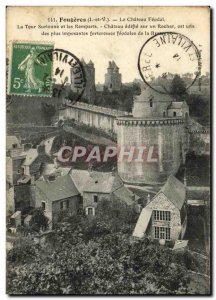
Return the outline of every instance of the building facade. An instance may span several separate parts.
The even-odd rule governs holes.
[[[50,228],[56,222],[58,222],[60,216],[65,213],[72,215],[76,215],[78,211],[81,206],[81,201],[80,194],[76,187],[71,179],[70,175],[63,175],[65,176],[60,176],[51,181],[47,180],[39,180],[35,182],[35,197],[33,207],[42,207],[46,216],[49,218]]]
[[[183,184],[173,176],[171,175],[168,179],[166,183],[162,188],[143,209],[138,220],[135,228],[133,234],[133,236],[141,238],[147,236],[153,239],[169,241],[174,241],[179,239],[183,239],[185,234],[187,223],[187,216],[186,193],[186,186]]]
[[[122,160],[118,160],[118,172],[124,182],[135,184],[156,184],[165,182],[170,174],[176,174],[180,165],[184,160],[185,151],[187,147],[187,142],[185,124],[185,119],[188,115],[189,111],[186,102],[177,106],[174,99],[169,96],[154,92],[150,87],[143,87],[141,95],[135,97],[132,116],[121,117],[117,117],[117,142],[120,147],[138,148],[143,147],[144,149],[142,160],[130,162],[126,159]]]

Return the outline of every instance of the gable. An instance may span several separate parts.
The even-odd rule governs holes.
[[[174,210],[176,208],[174,204],[170,201],[162,191],[159,192],[159,193],[155,195],[155,196],[150,203],[145,206],[154,210],[154,209],[161,210]]]

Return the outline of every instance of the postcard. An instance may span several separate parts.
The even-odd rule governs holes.
[[[211,8],[206,6],[192,7],[150,7],[144,6],[118,7],[8,6],[7,10],[6,93],[7,134],[6,151],[6,207],[7,295],[211,295],[211,227],[211,114],[210,29]]]

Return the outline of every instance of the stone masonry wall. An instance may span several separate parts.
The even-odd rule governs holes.
[[[160,123],[160,121],[143,121],[145,120],[135,121],[133,119],[125,118],[120,118],[117,120],[118,130],[117,134],[118,138],[118,146],[136,146],[136,148],[140,146],[146,146],[148,151],[153,146],[153,152],[152,157],[158,160],[155,162],[148,162],[145,154],[143,162],[134,162],[136,161],[129,162],[125,159],[121,161],[118,161],[118,170],[119,174],[124,181],[136,184],[142,183],[151,184],[165,182],[168,176],[176,173],[182,161],[182,142],[184,126],[182,120],[175,119],[169,121],[165,119]]]
[[[149,232],[152,238],[154,238],[154,226],[159,226],[170,227],[170,234],[171,240],[175,240],[179,238],[179,235],[182,229],[181,224],[180,212],[166,196],[161,192],[145,207],[151,208],[152,210],[156,209],[159,210],[166,210],[171,212],[171,220],[169,221],[154,221],[153,216],[152,214],[152,218],[151,223],[150,232]]]

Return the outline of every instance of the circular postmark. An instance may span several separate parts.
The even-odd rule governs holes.
[[[173,78],[177,75],[181,78],[184,83],[186,91],[192,86],[201,73],[201,57],[200,52],[193,42],[189,38],[182,34],[174,32],[162,32],[150,37],[143,45],[139,53],[138,62],[138,66],[139,72],[144,82],[155,91],[164,94],[172,94],[172,84]]]
[[[44,83],[44,89],[48,90],[52,89],[52,96],[55,97],[67,99],[73,103],[79,100],[82,96],[85,89],[86,83],[85,71],[81,62],[75,55],[70,52],[66,50],[60,49],[49,49],[38,54],[37,58],[42,64],[46,64],[48,61],[52,61],[53,67],[52,74],[44,73],[43,79]]]

